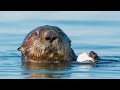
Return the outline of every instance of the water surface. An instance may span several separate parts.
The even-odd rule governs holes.
[[[40,79],[44,78],[61,79],[115,79],[120,78],[120,22],[118,21],[89,21],[69,20],[71,21],[63,20],[44,21],[30,20],[23,21],[25,22],[19,21],[19,23],[12,22],[14,23],[0,23],[0,79],[36,79],[34,78]],[[68,36],[71,39],[72,43],[72,47],[77,55],[78,55],[84,51],[88,53],[92,50],[96,52],[103,60],[95,64],[82,64],[74,62],[61,64],[39,64],[25,65],[27,66],[22,65],[21,60],[21,53],[17,51],[17,48],[21,45],[23,40],[27,34],[28,33],[32,30],[37,27],[41,26],[44,25],[52,25],[60,27]]]

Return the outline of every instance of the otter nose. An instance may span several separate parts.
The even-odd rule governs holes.
[[[58,38],[57,33],[53,31],[51,31],[47,32],[47,34],[45,36],[45,40],[51,42],[52,42]]]

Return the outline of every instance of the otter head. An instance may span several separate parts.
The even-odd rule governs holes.
[[[67,35],[59,28],[55,26],[54,26],[44,25],[46,26],[42,26],[37,28],[29,33],[24,40],[22,46],[18,48],[19,52],[20,50],[23,56],[23,59],[25,59],[24,62],[50,62],[59,61],[57,62],[62,61],[71,61],[76,59],[76,54],[75,56],[74,52],[71,47],[71,42]]]

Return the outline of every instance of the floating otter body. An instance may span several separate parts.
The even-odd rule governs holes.
[[[54,26],[44,25],[46,26],[42,26],[35,29],[30,32],[26,37],[23,42],[22,46],[18,48],[19,52],[20,50],[22,54],[22,61],[25,62],[37,62],[35,63],[44,62],[58,62],[71,61],[76,60],[77,57],[76,56],[72,48],[71,47],[71,42],[67,35],[59,28],[55,26]]]

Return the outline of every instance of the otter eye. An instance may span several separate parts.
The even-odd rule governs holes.
[[[47,37],[44,39],[49,40],[50,40],[50,37]]]

